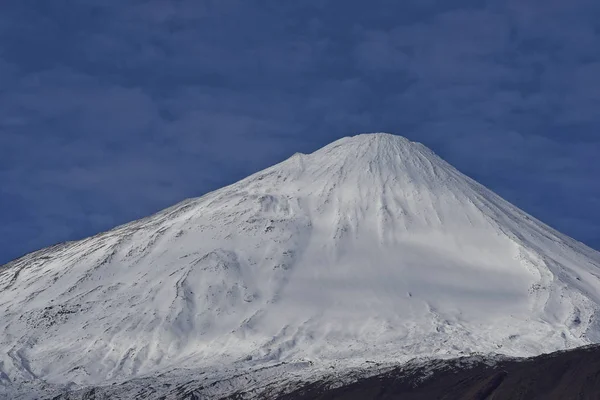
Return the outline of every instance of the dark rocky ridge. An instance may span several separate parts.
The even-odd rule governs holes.
[[[277,397],[282,400],[362,400],[375,399],[379,400],[394,399],[410,400],[453,399],[499,400],[508,399],[542,399],[546,400],[559,399],[600,399],[600,346],[594,345],[568,351],[558,352],[526,359],[507,359],[492,363],[485,359],[474,359],[467,363],[462,359],[434,362],[436,366],[429,365],[408,369],[400,367],[389,372],[363,379],[331,390],[332,381],[324,381],[308,384],[290,393]]]

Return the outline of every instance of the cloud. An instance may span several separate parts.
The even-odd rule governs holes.
[[[368,6],[358,1],[322,0],[257,4],[239,0],[122,2],[115,0],[82,0],[65,6],[52,2],[27,1],[7,3],[0,15],[0,236],[0,263],[27,251],[62,240],[82,237],[150,213],[187,197],[200,195],[281,160],[297,151],[309,152],[341,136],[366,131],[392,131],[424,143],[458,167],[533,214],[598,248],[600,218],[597,156],[600,152],[598,109],[600,47],[596,25],[600,12],[597,2],[590,0],[451,2],[378,0]]]
[[[398,73],[407,67],[409,61],[409,57],[398,43],[395,43],[394,39],[391,35],[378,31],[369,31],[364,33],[364,38],[356,45],[355,54],[358,66],[365,69],[369,72],[377,72],[392,71]]]

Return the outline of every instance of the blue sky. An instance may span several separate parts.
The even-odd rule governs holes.
[[[377,0],[368,2],[349,0],[261,1],[231,0],[7,0],[0,3],[0,264],[27,252],[56,242],[81,238],[146,215],[188,197],[199,196],[283,159],[297,151],[310,152],[340,137],[362,132],[387,131],[424,143],[455,166],[531,214],[592,247],[600,249],[600,6],[597,0],[511,0],[499,1]]]

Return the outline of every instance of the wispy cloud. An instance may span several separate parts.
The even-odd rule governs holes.
[[[379,0],[367,7],[363,2],[327,0],[255,3],[238,0],[202,1],[142,1],[90,0],[53,2],[29,0],[0,5],[0,207],[0,262],[53,242],[85,236],[144,215],[189,196],[196,196],[281,160],[296,151],[311,151],[338,137],[364,131],[392,131],[425,143],[457,166],[529,212],[599,249],[600,212],[599,119],[595,114],[600,101],[599,4],[591,0],[453,2],[429,1],[398,2]]]

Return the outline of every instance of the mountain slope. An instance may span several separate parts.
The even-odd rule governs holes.
[[[182,366],[210,369],[222,365],[249,367],[304,360],[321,369],[342,359],[345,366],[361,365],[365,360],[400,361],[420,356],[449,356],[477,352],[527,356],[600,341],[600,254],[542,224],[451,167],[422,145],[388,134],[369,134],[341,139],[309,155],[299,154],[239,182],[196,199],[188,200],[154,215],[84,240],[46,248],[0,267],[0,381],[7,386],[39,381],[54,384],[97,384],[163,372]]]
[[[181,400],[213,399],[230,400],[252,399],[307,400],[385,400],[389,399],[416,400],[442,399],[447,400],[505,400],[598,399],[600,391],[600,346],[593,345],[529,358],[512,358],[495,355],[466,356],[450,359],[417,359],[398,365],[380,365],[372,362],[361,368],[339,371],[332,369],[320,375],[313,375],[304,380],[295,376],[294,369],[282,364],[261,370],[243,371],[222,380],[208,380],[200,374],[186,374],[175,377],[165,377],[138,379],[107,386],[89,387],[71,391],[47,395],[42,398],[51,400],[134,399],[158,399]],[[282,372],[287,379],[281,380]]]

